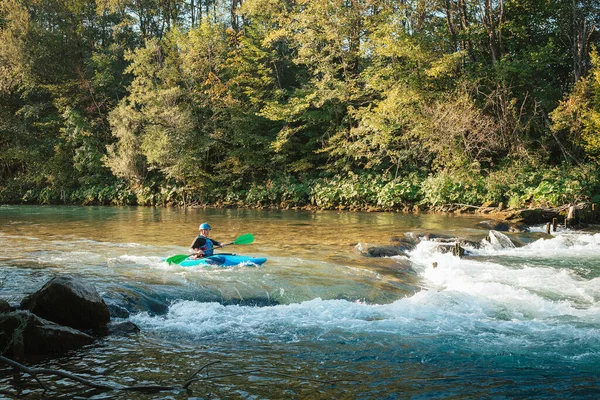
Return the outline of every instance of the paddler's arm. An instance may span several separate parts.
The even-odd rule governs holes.
[[[193,241],[193,242],[188,250],[188,254],[191,256],[202,257],[204,254],[202,250],[200,250],[200,247],[205,244],[205,239],[198,237]],[[204,242],[201,241],[204,240]]]

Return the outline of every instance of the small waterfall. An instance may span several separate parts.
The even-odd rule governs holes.
[[[515,248],[514,243],[504,234],[500,232],[493,230],[489,231],[488,239],[493,249],[497,250],[509,248]]]

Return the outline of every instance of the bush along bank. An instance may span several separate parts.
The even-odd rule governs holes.
[[[175,183],[154,182],[133,186],[123,182],[77,188],[36,187],[32,188],[0,187],[0,202],[14,204],[136,205],[149,206],[200,206],[299,209],[331,209],[355,211],[397,211],[486,212],[521,209],[536,209],[555,210],[557,214],[567,213],[566,205],[593,203],[600,203],[600,181],[598,171],[589,167],[585,169],[571,169],[549,168],[540,172],[523,170],[517,173],[509,170],[494,173],[485,177],[477,174],[454,172],[443,172],[433,175],[413,173],[403,176],[394,177],[389,174],[350,173],[322,178],[301,179],[291,176],[278,177],[261,182],[248,183],[242,180],[232,181],[227,184],[208,183],[203,186],[190,187]]]

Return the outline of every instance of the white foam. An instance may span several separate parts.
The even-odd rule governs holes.
[[[122,255],[117,258],[120,260],[131,262],[137,264],[144,264],[142,265],[151,264],[149,263],[154,264],[165,262],[162,258],[154,256],[147,256],[131,255],[125,254],[127,255]]]
[[[473,249],[473,253],[479,255],[504,255],[520,257],[536,257],[553,258],[598,256],[600,253],[600,233],[594,234],[564,232],[547,239],[542,238],[536,241],[519,248],[508,248],[500,246],[485,246],[481,249]]]
[[[133,322],[141,325],[146,329],[156,330],[201,337],[220,335],[226,334],[230,337],[280,337],[292,341],[300,334],[299,330],[317,330],[322,332],[335,327],[339,326],[340,321],[355,320],[363,312],[365,317],[370,314],[369,307],[341,300],[324,301],[319,298],[308,302],[270,307],[223,306],[217,303],[202,303],[191,301],[180,301],[172,304],[167,315],[163,317],[154,317],[147,314],[142,314],[132,317]]]
[[[554,265],[555,252],[563,257],[567,248],[571,257],[584,259],[592,255],[598,259],[600,238],[600,234],[563,234],[548,240],[541,239],[522,248],[490,247],[480,251],[472,250],[478,256],[485,255],[485,259],[468,257],[460,258],[447,253],[440,253],[437,242],[421,242],[411,254],[414,267],[421,275],[432,292],[441,291],[460,297],[467,294],[481,304],[493,304],[496,309],[502,311],[506,318],[525,321],[540,319],[571,317],[594,324],[599,323],[600,278],[585,279],[581,277],[572,269]],[[521,262],[503,265],[507,256],[520,258]],[[528,265],[528,258],[539,260],[533,265]]]
[[[526,347],[548,348],[547,342],[556,343],[547,350],[553,357],[559,352],[571,357],[573,350],[568,346],[576,340],[579,346],[586,344],[595,345],[599,332],[597,316],[592,327],[589,320],[584,323],[576,317],[562,317],[563,312],[573,312],[569,305],[558,304],[541,313],[547,316],[542,318],[538,307],[549,307],[548,303],[540,299],[514,309],[514,303],[519,303],[519,296],[515,297],[514,302],[496,301],[493,296],[485,298],[462,291],[445,290],[441,292],[426,290],[387,305],[372,305],[342,300],[326,300],[316,299],[296,304],[267,307],[226,306],[215,303],[202,303],[191,301],[181,301],[173,304],[166,316],[151,316],[144,313],[132,317],[132,321],[142,327],[142,331],[152,331],[177,337],[187,337],[194,340],[245,340],[275,342],[350,340],[367,337],[371,340],[383,340],[387,336],[393,340],[421,340],[426,341],[443,336],[447,345],[475,349],[479,352],[518,351]],[[500,284],[496,293],[501,299],[504,289]],[[588,316],[599,311],[597,307],[589,310]],[[521,296],[529,297],[524,291]]]

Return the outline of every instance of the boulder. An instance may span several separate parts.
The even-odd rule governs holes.
[[[80,331],[51,322],[35,315],[28,311],[15,311],[0,315],[0,352],[8,357],[18,359],[24,356],[51,355],[59,355],[92,343],[95,338]]]
[[[71,276],[60,276],[54,278],[47,283],[38,291],[24,298],[21,303],[21,309],[28,310],[40,317],[54,322],[58,324],[81,330],[105,330],[110,318],[108,307],[92,285],[78,278]]]
[[[5,300],[0,300],[0,313],[4,313],[9,312],[11,311],[11,307],[9,303]]]
[[[121,322],[110,323],[108,327],[109,333],[116,336],[127,336],[133,334],[138,334],[140,331],[139,327],[133,323],[129,321]]]
[[[129,318],[130,314],[128,310],[124,306],[114,299],[109,297],[105,297],[104,300],[109,310],[109,312],[112,318]]]

